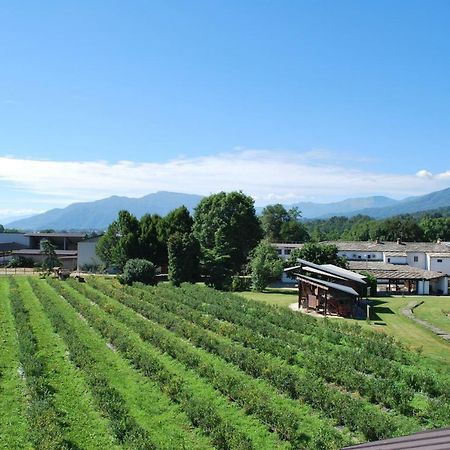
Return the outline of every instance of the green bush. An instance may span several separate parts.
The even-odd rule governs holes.
[[[15,256],[8,262],[7,267],[12,268],[24,268],[22,267],[29,268],[33,268],[35,264],[34,260],[32,258],[21,256]]]
[[[143,259],[130,259],[125,264],[123,273],[119,278],[122,283],[130,285],[134,282],[140,282],[146,284],[155,284],[156,280],[156,271],[155,267],[153,263],[147,260]]]
[[[238,292],[247,291],[251,289],[251,277],[247,276],[242,276],[236,275],[232,277],[231,287],[231,291],[236,292]]]

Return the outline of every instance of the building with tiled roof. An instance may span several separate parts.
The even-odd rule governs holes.
[[[450,244],[439,241],[433,243],[421,242],[383,241],[377,240],[375,241],[325,241],[320,243],[335,245],[338,249],[338,255],[348,259],[350,270],[362,271],[370,273],[376,277],[381,287],[388,291],[401,291],[422,294],[448,294],[448,275],[450,275]],[[285,243],[274,243],[279,256],[286,260],[295,248],[300,248],[305,244]]]

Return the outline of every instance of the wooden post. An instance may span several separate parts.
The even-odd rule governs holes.
[[[301,303],[302,295],[303,292],[302,283],[300,279],[298,281],[298,306],[299,310],[301,307]]]
[[[328,295],[329,294],[325,293],[325,297],[324,312],[325,317],[327,314],[327,309]]]

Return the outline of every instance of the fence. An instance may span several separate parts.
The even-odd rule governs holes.
[[[40,272],[40,268],[8,268],[4,266],[2,268],[0,265],[0,275],[36,275]]]

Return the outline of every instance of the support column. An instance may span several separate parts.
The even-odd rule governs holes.
[[[298,280],[298,307],[300,310],[301,306],[301,302],[303,290],[302,284],[301,280]]]

